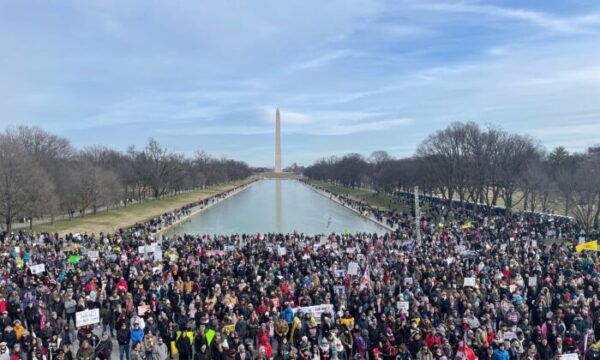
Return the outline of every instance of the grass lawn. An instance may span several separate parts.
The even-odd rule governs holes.
[[[124,228],[170,211],[177,209],[186,205],[203,199],[251,181],[251,179],[246,180],[217,185],[174,196],[164,198],[157,200],[152,200],[142,203],[105,211],[94,215],[88,215],[84,217],[71,220],[66,220],[58,221],[53,224],[46,224],[35,226],[33,231],[64,234],[71,233],[86,233],[112,232],[119,228]]]
[[[375,207],[386,210],[396,210],[400,212],[409,212],[413,211],[404,204],[393,198],[388,196],[378,195],[374,192],[370,190],[362,188],[349,188],[341,185],[329,183],[329,182],[306,179],[309,183],[319,186],[335,194],[341,195],[345,195],[353,199],[364,201]]]

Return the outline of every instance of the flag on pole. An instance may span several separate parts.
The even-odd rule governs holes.
[[[577,245],[576,248],[576,252],[579,252],[587,250],[592,251],[599,251],[598,244],[596,240],[593,240],[580,245]]]
[[[368,265],[363,274],[362,281],[359,288],[359,291],[361,291],[366,288],[369,288],[370,284],[369,276]]]

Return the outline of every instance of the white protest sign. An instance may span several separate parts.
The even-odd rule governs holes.
[[[567,353],[569,354],[564,354],[560,356],[560,360],[579,360],[579,357],[577,353]]]
[[[285,256],[287,253],[287,251],[285,247],[278,247],[278,255],[281,256]]]
[[[163,259],[163,253],[161,249],[159,249],[154,252],[154,260],[157,261],[162,261]]]
[[[155,244],[150,244],[152,245],[140,246],[138,248],[138,253],[141,254],[151,253],[155,251]]]
[[[460,253],[466,250],[466,247],[463,245],[456,245],[454,248],[455,252]]]
[[[537,247],[537,240],[532,240],[531,243],[531,247]]]
[[[96,324],[100,322],[100,310],[98,309],[90,309],[92,310],[87,310],[81,311],[76,313],[76,326],[77,328],[85,326],[90,325]]]
[[[38,265],[33,265],[30,267],[31,273],[35,275],[35,274],[39,274],[44,272],[45,270],[45,264],[36,264]]]
[[[341,295],[345,293],[345,289],[344,286],[340,285],[335,285],[334,288],[334,292],[339,295]]]
[[[412,285],[413,283],[413,278],[411,277],[406,277],[404,280],[404,284],[408,285]]]
[[[503,252],[505,252],[507,247],[507,245],[505,244],[501,244],[500,246],[500,250]]]
[[[20,253],[20,247],[18,246],[17,245],[14,249],[15,253]]]
[[[508,340],[510,341],[517,338],[515,332],[510,331],[506,331],[505,333],[504,331],[503,338],[504,340]]]
[[[350,248],[346,248],[346,253],[351,254],[353,254],[355,252],[355,248],[353,247],[348,247]]]
[[[464,287],[476,287],[476,281],[475,277],[468,277],[464,278]]]
[[[535,276],[530,276],[528,280],[528,284],[530,287],[534,287],[537,286],[537,277]]]
[[[348,264],[348,268],[347,273],[350,275],[358,275],[359,265],[357,262],[351,262]]]
[[[398,300],[397,305],[398,310],[403,311],[408,311],[409,309],[409,302],[407,301],[399,301]]]
[[[337,269],[335,272],[335,276],[338,277],[344,277],[346,273],[346,270],[344,269]]]
[[[517,285],[512,284],[510,285],[509,286],[509,290],[511,293],[515,293],[517,289]]]
[[[99,251],[97,251],[89,250],[87,254],[88,258],[93,261],[97,260],[99,257]]]
[[[303,314],[309,314],[309,316],[314,317],[318,324],[322,323],[321,322],[321,317],[323,313],[329,313],[332,319],[334,318],[335,312],[334,314],[334,309],[332,304],[321,304],[323,305],[310,306],[306,307],[302,307],[301,310]]]
[[[584,236],[580,236],[578,240],[578,244],[580,245],[585,243],[586,242],[586,238]],[[562,359],[562,356],[561,357]]]

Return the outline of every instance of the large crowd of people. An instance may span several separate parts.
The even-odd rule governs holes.
[[[134,360],[201,359],[312,359],[489,360],[600,359],[600,262],[597,251],[575,251],[580,231],[572,219],[534,214],[497,214],[478,208],[449,208],[441,202],[426,200],[419,229],[421,241],[417,240],[415,222],[410,214],[388,213],[360,203],[361,211],[377,214],[379,220],[388,221],[395,231],[385,234],[283,234],[183,235],[164,238],[155,232],[187,214],[188,207],[110,234],[80,234],[72,235],[16,233],[4,235],[0,248],[0,360],[107,359]]]

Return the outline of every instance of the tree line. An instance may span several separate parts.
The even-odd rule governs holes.
[[[201,151],[190,157],[170,151],[154,139],[150,139],[144,149],[137,149],[132,145],[124,152],[101,146],[93,146],[77,151],[68,140],[48,132],[38,127],[19,126],[0,132],[0,212],[6,231],[10,232],[13,223],[18,219],[29,219],[31,225],[34,218],[49,217],[53,219],[58,214],[68,214],[70,218],[77,214],[85,215],[86,211],[96,212],[99,208],[120,205],[126,206],[133,201],[141,201],[151,198],[157,198],[220,183],[244,179],[251,175],[251,169],[246,163],[223,158],[217,159]]]
[[[457,202],[461,205],[467,202],[485,205],[489,209],[502,204],[509,211],[519,205],[522,209],[546,213],[552,212],[575,217],[586,231],[600,227],[600,147],[591,147],[583,152],[570,153],[563,147],[558,147],[549,152],[534,138],[508,132],[495,126],[483,128],[473,122],[456,122],[446,128],[431,134],[418,146],[415,155],[405,158],[394,158],[384,151],[376,151],[368,159],[359,154],[353,153],[340,157],[323,158],[304,170],[304,175],[313,179],[329,181],[349,187],[369,187],[381,193],[392,194],[397,191],[411,191],[417,185],[424,194],[439,196],[447,200],[450,207]]]

